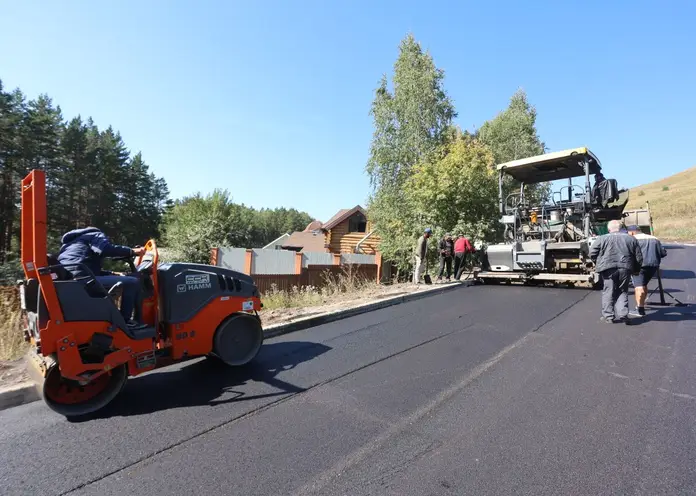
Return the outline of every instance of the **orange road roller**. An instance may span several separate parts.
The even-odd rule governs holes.
[[[263,331],[258,313],[262,305],[258,289],[248,275],[216,266],[184,263],[160,263],[155,240],[147,241],[145,254],[129,261],[130,275],[139,279],[143,296],[137,306],[143,326],[128,326],[117,306],[118,285],[106,290],[93,275],[76,278],[47,251],[47,220],[45,172],[33,169],[22,181],[21,238],[21,256],[25,277],[19,284],[25,338],[33,347],[27,357],[30,371],[46,404],[53,410],[67,417],[84,416],[103,408],[119,394],[129,377],[180,361],[203,356],[214,357],[231,366],[244,366],[256,357],[263,343]]]

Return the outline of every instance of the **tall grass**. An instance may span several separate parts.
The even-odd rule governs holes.
[[[657,236],[666,240],[681,241],[696,241],[696,166],[664,179],[632,189],[630,193],[630,199],[627,209],[643,207],[649,201],[654,223],[655,231]]]
[[[21,319],[19,307],[19,300],[16,287],[0,287],[0,360],[11,360],[20,358],[27,349],[27,345],[23,338],[21,326]]]
[[[279,290],[275,284],[271,290],[264,293],[262,299],[265,311],[282,308],[292,308],[316,306],[323,304],[333,299],[343,296],[349,296],[363,292],[366,288],[375,286],[374,280],[363,277],[350,264],[345,266],[339,274],[333,274],[327,271],[324,275],[321,287],[310,286],[304,287],[293,286],[289,291]]]

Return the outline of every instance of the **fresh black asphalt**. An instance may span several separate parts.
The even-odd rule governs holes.
[[[97,494],[348,495],[379,494],[399,495],[696,494],[696,281],[696,247],[671,246],[664,264],[665,288],[689,307],[653,307],[637,326],[599,324],[599,294],[590,290],[493,286],[463,288],[268,340],[254,365],[231,370],[204,359],[131,379],[119,398],[94,418],[69,422],[37,402],[0,412],[0,495]]]

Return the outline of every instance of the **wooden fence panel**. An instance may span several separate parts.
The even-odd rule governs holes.
[[[258,288],[261,294],[265,293],[272,290],[274,284],[277,291],[290,291],[294,285],[300,287],[307,285],[303,283],[303,274],[256,274],[251,276]]]
[[[337,283],[343,278],[352,278],[354,282],[366,280],[377,282],[377,265],[373,264],[365,265],[353,264],[349,265],[311,265],[302,269],[302,273],[298,275],[274,274],[255,274],[251,276],[262,295],[272,289],[274,284],[277,290],[284,291],[290,291],[293,286],[302,287],[312,286],[319,289],[332,282]]]

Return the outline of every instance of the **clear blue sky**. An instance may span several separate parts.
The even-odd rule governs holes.
[[[643,2],[480,2],[420,2],[320,1],[274,2],[190,1],[48,2],[0,0],[0,76],[7,88],[20,87],[30,98],[47,92],[68,116],[92,116],[100,127],[114,126],[134,153],[140,150],[155,173],[165,177],[174,197],[221,187],[229,189],[236,200],[257,207],[293,206],[325,221],[339,209],[365,202],[370,188],[364,171],[373,127],[368,113],[373,93],[381,74],[391,72],[401,37],[411,31],[446,72],[445,85],[459,112],[458,124],[470,130],[504,109],[513,91],[522,86],[537,109],[539,134],[552,150],[587,145],[598,155],[606,170],[624,186],[639,185],[693,166],[696,105],[696,2]]]

